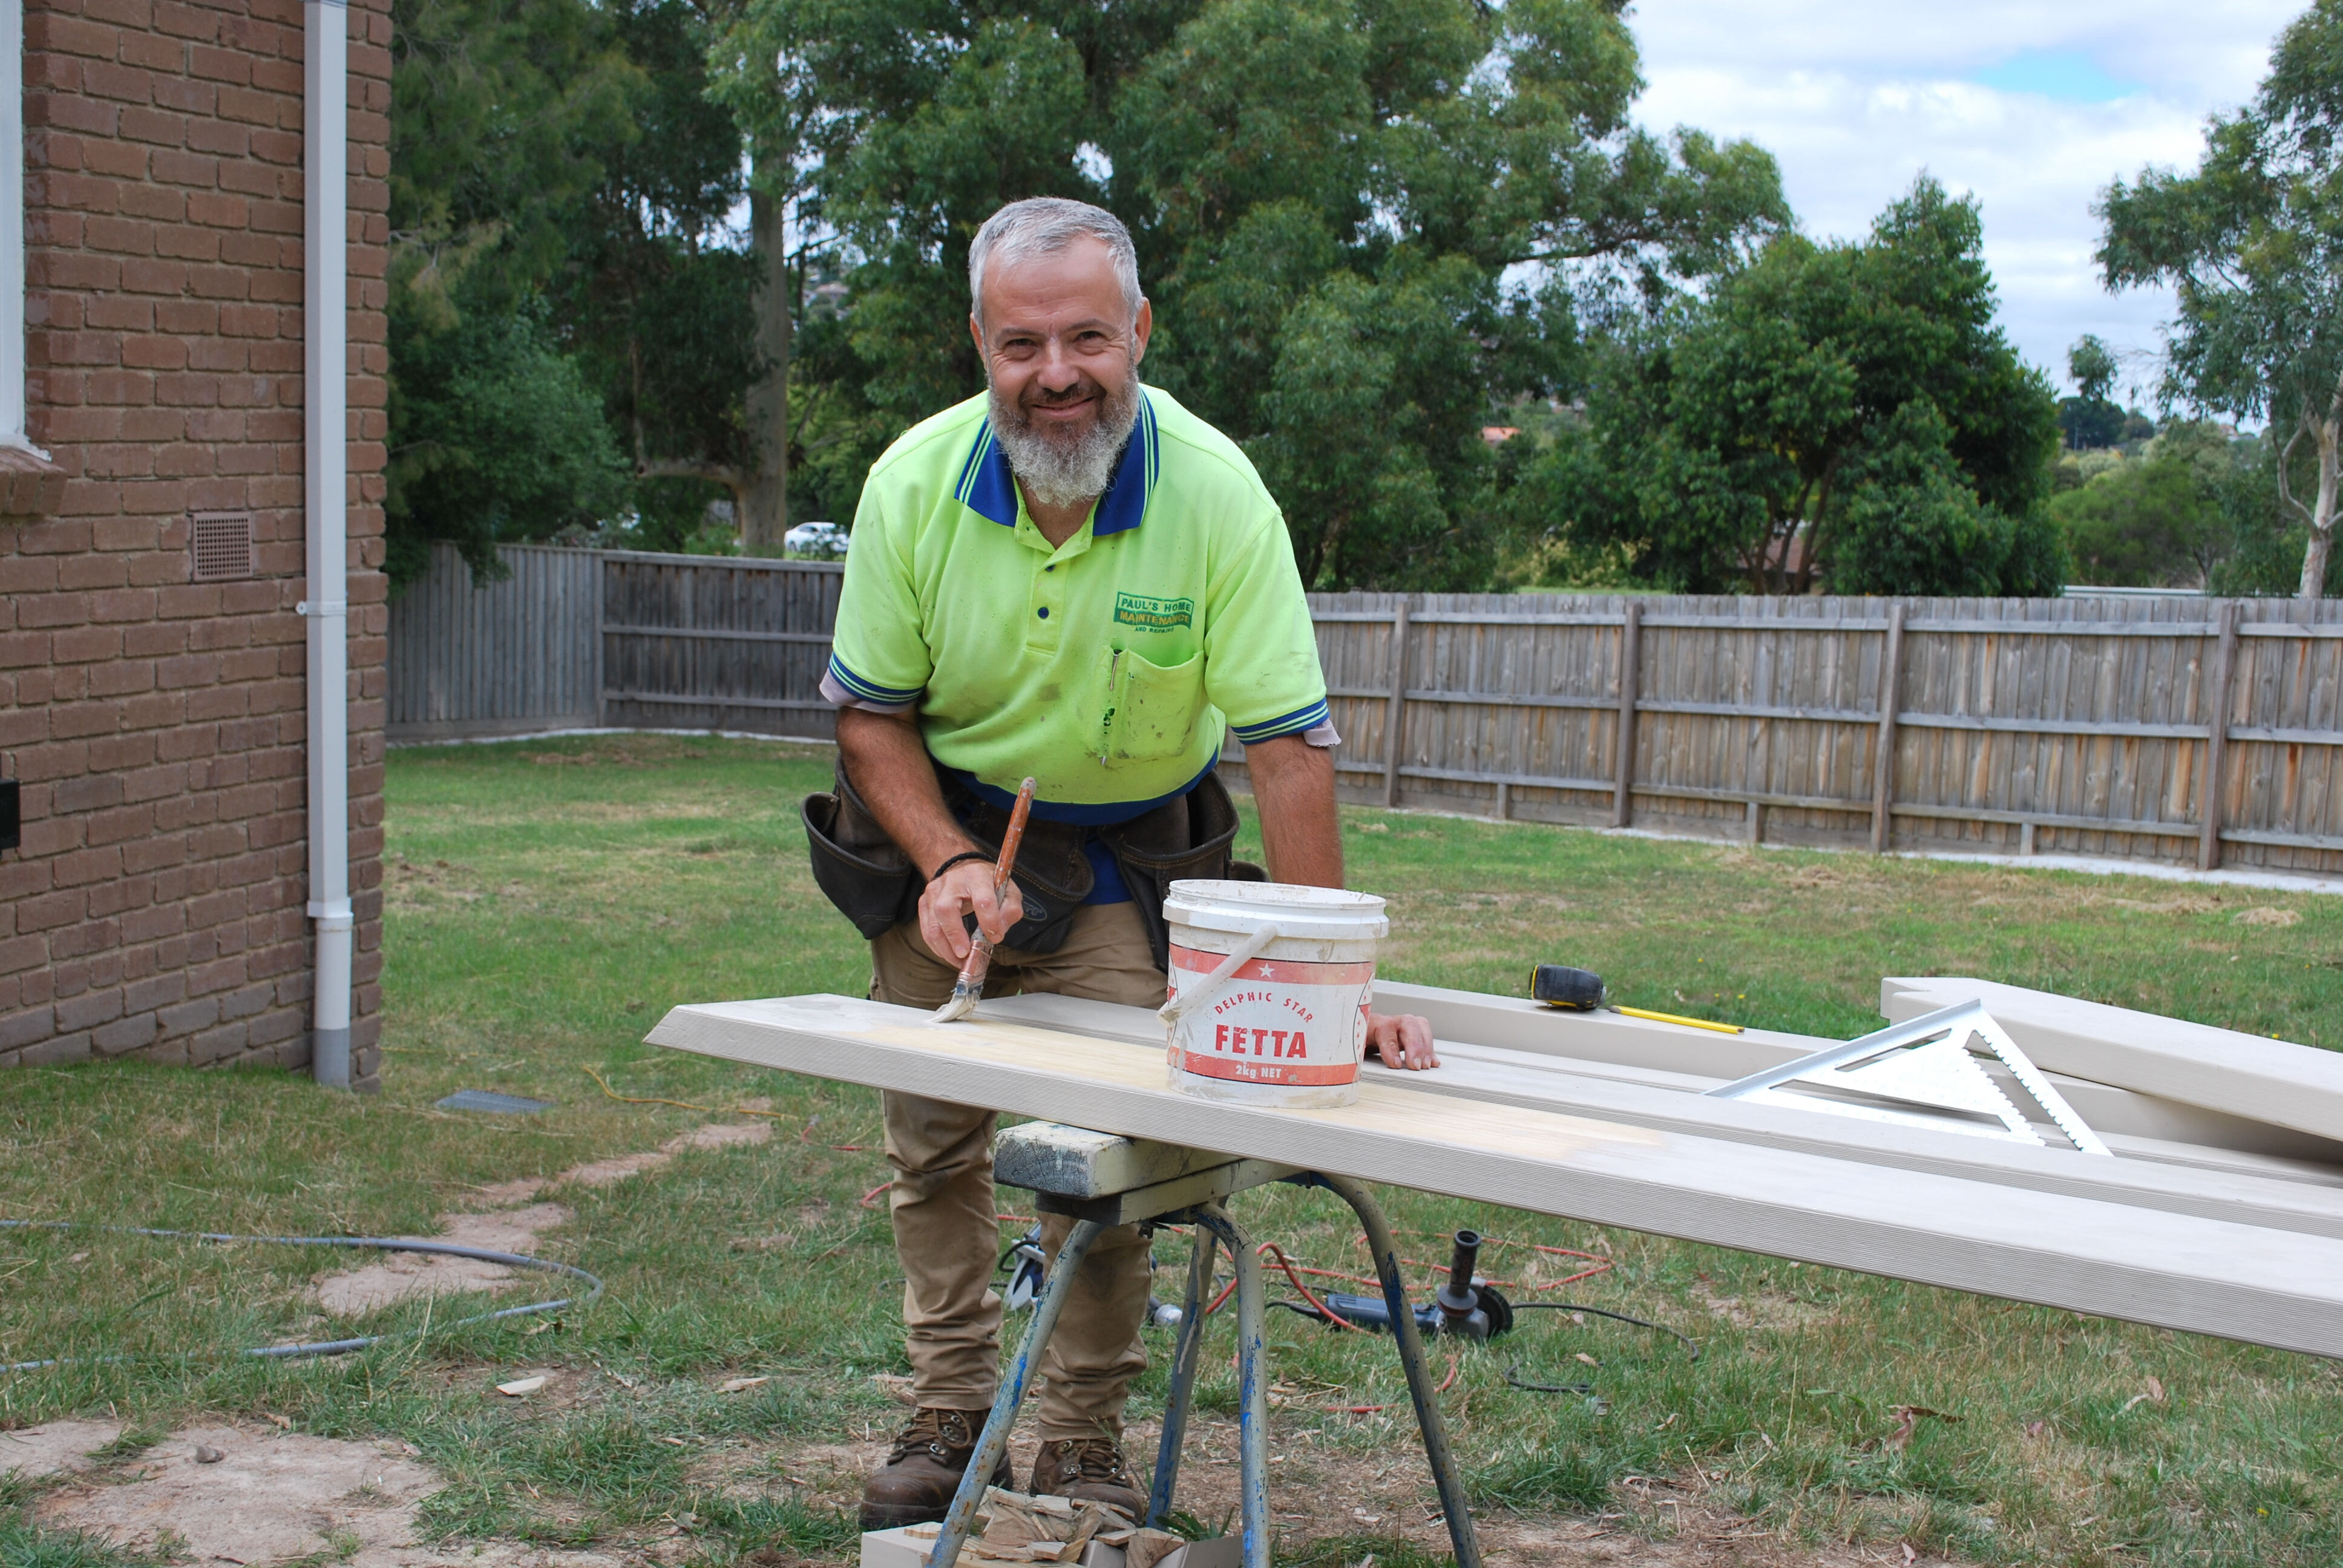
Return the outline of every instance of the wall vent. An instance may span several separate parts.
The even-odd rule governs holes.
[[[192,578],[199,582],[251,578],[255,573],[252,517],[244,513],[196,513],[191,519]]]

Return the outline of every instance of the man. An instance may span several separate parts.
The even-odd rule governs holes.
[[[942,1004],[970,947],[970,920],[996,943],[988,992],[1046,991],[1152,1009],[1167,993],[1161,900],[1172,879],[1261,874],[1229,861],[1237,817],[1213,771],[1227,725],[1244,744],[1271,871],[1280,880],[1340,887],[1343,870],[1329,748],[1335,744],[1310,619],[1282,516],[1239,448],[1137,376],[1152,325],[1128,233],[1109,213],[1074,201],[1034,198],[1001,208],[970,248],[971,330],[990,390],[910,430],[872,467],[857,518],[824,695],[838,707],[839,792],[808,801],[808,829],[821,885],[872,940],[874,998],[923,1010]],[[865,1530],[942,1517],[996,1392],[1001,1304],[990,1287],[999,1245],[989,1151],[995,1118],[983,1110],[889,1093],[884,1115],[916,1413],[863,1494]],[[1083,1265],[1047,1353],[1032,1492],[1141,1507],[1120,1448],[1124,1393],[1146,1361],[1138,1337],[1150,1290],[1146,1236],[1127,1226],[1100,1237]],[[1040,786],[1013,884],[995,899],[993,865],[1012,793],[1029,774]],[[1374,1017],[1369,1048],[1410,1068],[1435,1065],[1423,1019]],[[1068,1226],[1044,1230],[1052,1256]]]

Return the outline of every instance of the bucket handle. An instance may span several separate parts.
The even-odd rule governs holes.
[[[1282,934],[1275,924],[1262,925],[1221,961],[1200,983],[1169,1000],[1158,1012],[1168,1030],[1176,1029],[1182,1020],[1211,998],[1244,965]]]

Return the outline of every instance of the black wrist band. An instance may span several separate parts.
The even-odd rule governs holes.
[[[995,863],[995,858],[990,852],[971,849],[955,854],[940,864],[928,879],[931,882],[940,878],[950,868],[963,861],[973,860],[982,861],[990,864]]]

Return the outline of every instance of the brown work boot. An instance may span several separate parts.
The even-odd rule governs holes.
[[[1146,1503],[1127,1471],[1118,1443],[1102,1436],[1081,1439],[1044,1441],[1037,1456],[1029,1490],[1032,1495],[1061,1495],[1075,1502],[1092,1502],[1117,1507],[1135,1521],[1142,1514]]]
[[[867,1532],[943,1519],[960,1484],[989,1412],[920,1407],[897,1438],[886,1463],[866,1482],[860,1511],[860,1528]],[[1013,1474],[1005,1449],[990,1483],[1004,1488],[1013,1485]]]

